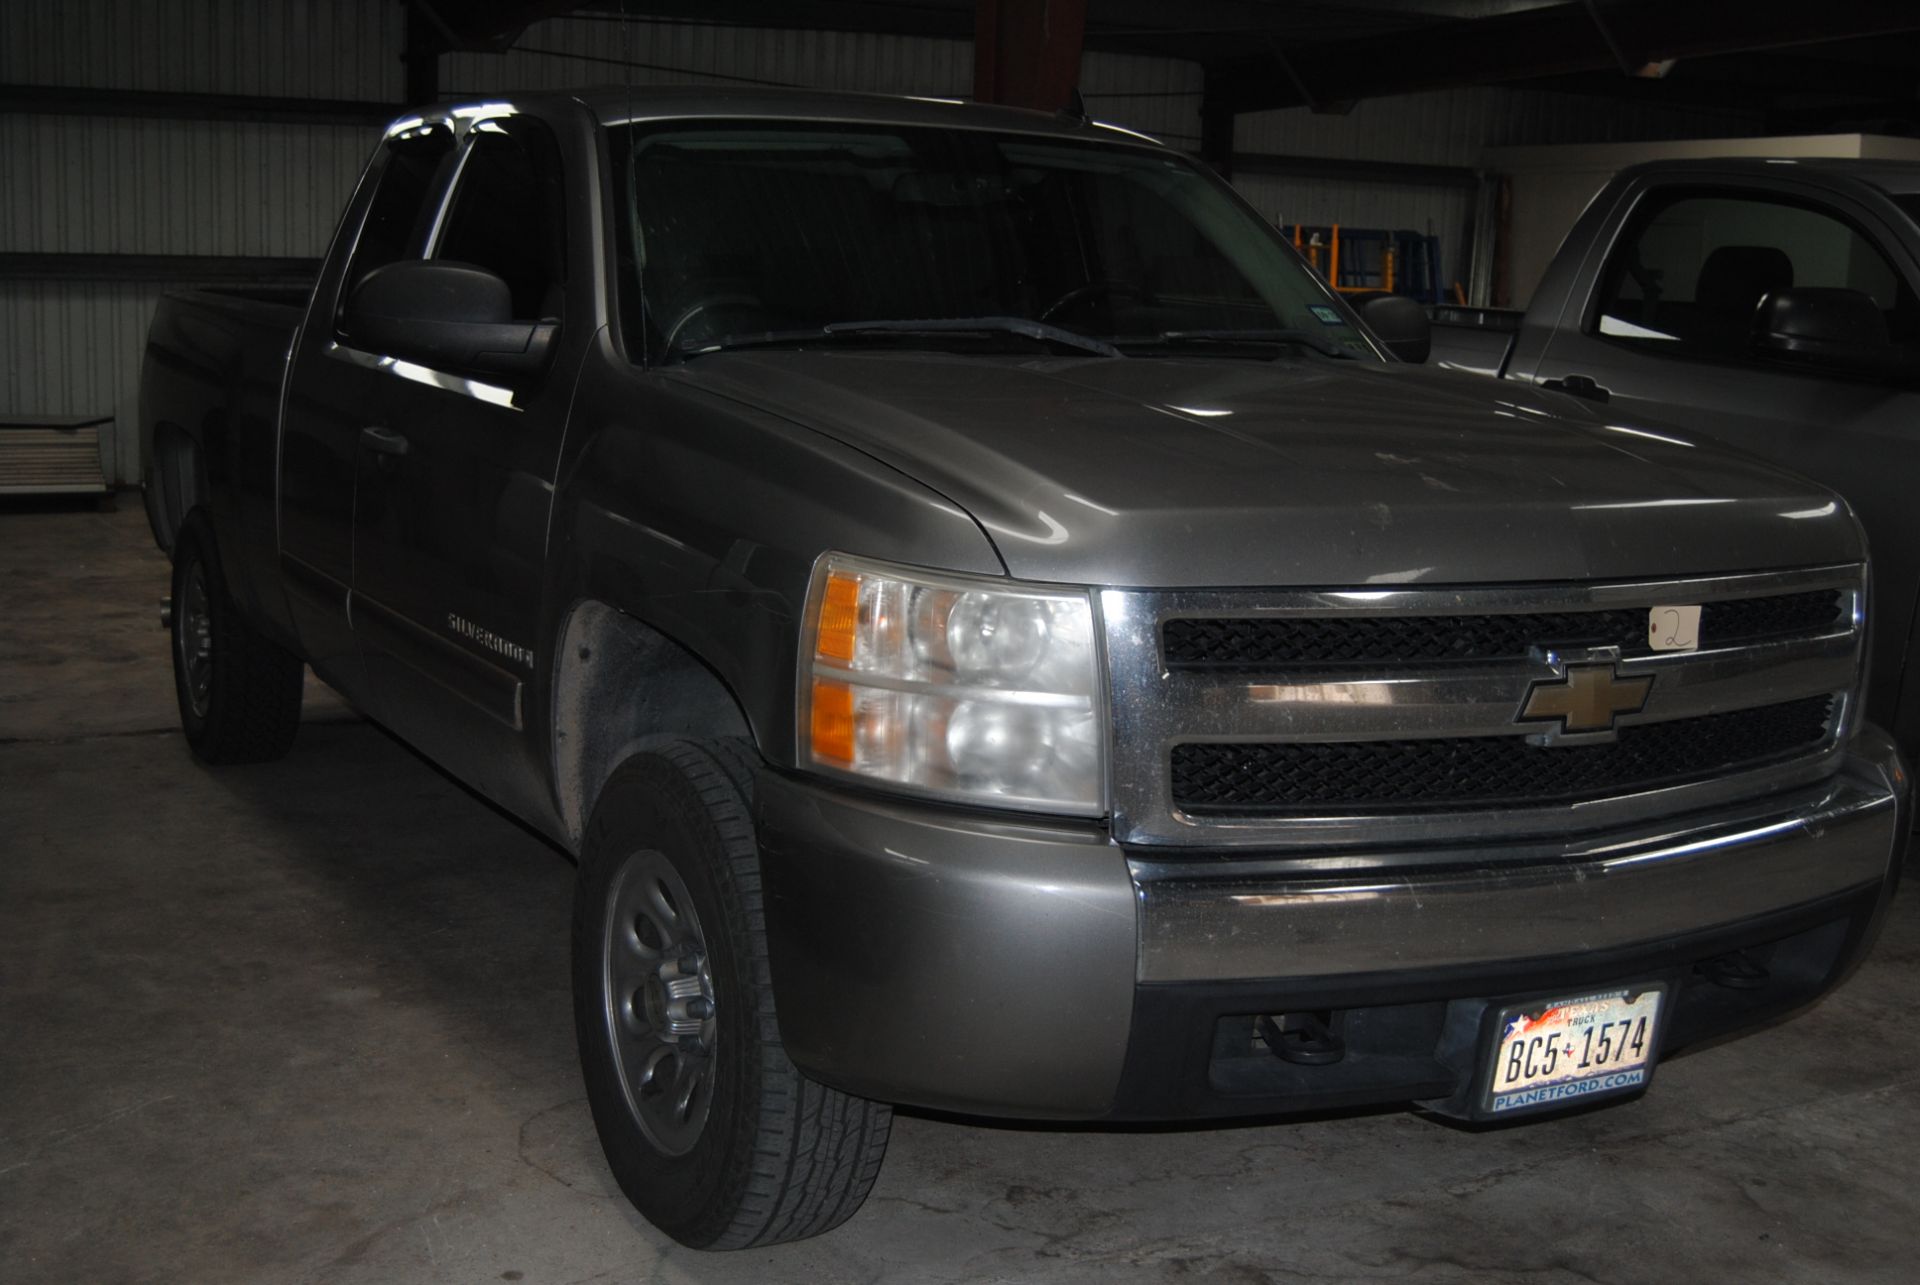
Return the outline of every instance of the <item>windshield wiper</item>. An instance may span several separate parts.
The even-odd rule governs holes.
[[[1046,323],[1013,316],[990,316],[984,317],[884,320],[838,322],[819,327],[726,335],[688,347],[677,346],[674,355],[682,360],[707,353],[765,347],[783,347],[865,336],[884,335],[1006,333],[1069,347],[1106,357],[1121,357],[1125,355],[1109,342]]]
[[[669,355],[682,360],[714,352],[763,347],[784,347],[831,338],[823,328],[814,327],[799,329],[732,334],[701,342],[695,345],[675,344]]]
[[[1037,340],[1074,348],[1105,357],[1119,358],[1125,354],[1107,341],[1047,323],[1022,317],[997,315],[976,317],[861,321],[832,323],[822,329],[829,334],[895,333],[908,334],[968,333],[993,332],[1014,334]]]
[[[1354,354],[1340,347],[1324,336],[1302,329],[1272,328],[1268,329],[1213,329],[1165,331],[1151,338],[1126,343],[1178,345],[1185,344],[1201,345],[1296,344],[1330,357],[1354,360]]]

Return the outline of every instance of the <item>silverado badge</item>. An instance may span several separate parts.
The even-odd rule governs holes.
[[[1620,678],[1611,664],[1568,665],[1562,679],[1536,681],[1530,688],[1516,721],[1527,722],[1558,718],[1565,733],[1612,731],[1618,715],[1637,713],[1644,709],[1653,681],[1651,676]]]

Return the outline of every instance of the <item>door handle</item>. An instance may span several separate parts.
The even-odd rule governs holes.
[[[409,440],[403,435],[387,428],[376,426],[369,426],[362,429],[360,435],[360,443],[371,451],[384,454],[398,456],[407,454],[410,448]]]
[[[1610,392],[1590,377],[1578,374],[1571,374],[1559,379],[1550,379],[1542,381],[1539,386],[1544,389],[1562,392],[1603,403],[1608,402],[1610,398]]]

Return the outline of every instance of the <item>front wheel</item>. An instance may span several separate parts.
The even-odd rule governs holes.
[[[624,1193],[647,1219],[680,1242],[703,1249],[747,1248],[800,1239],[833,1229],[860,1208],[878,1174],[890,1128],[891,1108],[813,1083],[795,1068],[780,1043],[769,974],[757,849],[750,812],[752,752],[742,744],[675,741],[634,756],[614,771],[595,806],[583,843],[573,911],[572,978],[577,1036],[590,1109],[611,1170]]]

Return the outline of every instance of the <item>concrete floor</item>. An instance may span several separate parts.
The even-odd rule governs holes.
[[[1903,896],[1874,958],[1840,993],[1790,1024],[1665,1065],[1644,1100],[1521,1128],[1476,1134],[1397,1112],[1253,1127],[1119,1131],[1014,1128],[903,1115],[870,1204],[841,1231],[799,1246],[715,1257],[675,1247],[633,1215],[604,1171],[576,1079],[565,966],[570,863],[322,694],[288,762],[213,774],[194,765],[174,727],[165,640],[154,619],[167,571],[130,496],[117,512],[0,506],[0,1282],[1159,1281],[1712,1282],[1912,1280],[1920,1236],[1920,1032],[1913,1023],[1920,908]]]

